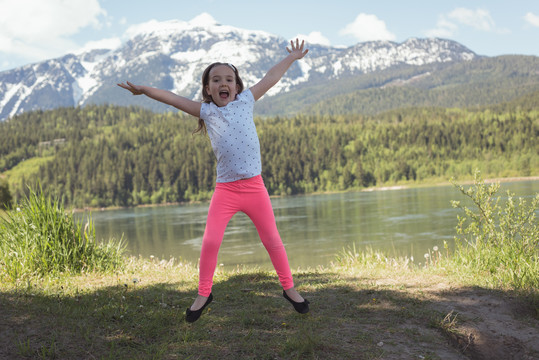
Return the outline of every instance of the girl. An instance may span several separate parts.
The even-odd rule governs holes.
[[[246,213],[254,223],[276,271],[283,289],[283,295],[294,307],[296,311],[303,314],[309,312],[308,301],[295,290],[286,252],[277,229],[271,203],[267,190],[261,177],[261,162],[259,141],[253,119],[253,104],[276,84],[295,61],[303,58],[308,52],[304,47],[304,42],[291,41],[291,48],[285,48],[290,54],[277,64],[256,84],[245,91],[237,70],[234,66],[226,63],[213,63],[203,72],[202,83],[203,103],[193,101],[164,90],[128,83],[117,84],[135,95],[143,94],[153,99],[175,107],[199,119],[198,131],[203,130],[207,132],[217,159],[217,182],[210,204],[202,245],[199,268],[199,284],[198,295],[191,307],[186,309],[186,320],[191,323],[197,320],[206,306],[213,300],[212,289],[214,272],[216,267],[218,252],[227,225],[232,216],[239,211]]]

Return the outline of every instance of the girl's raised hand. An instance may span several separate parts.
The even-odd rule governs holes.
[[[128,81],[127,80],[126,84],[122,83],[118,83],[117,85],[125,89],[130,91],[133,95],[142,95],[143,93],[142,89],[141,87],[131,83]]]
[[[299,40],[296,37],[295,44],[293,40],[290,41],[291,46],[291,50],[287,47],[286,49],[289,53],[294,55],[296,59],[300,59],[304,57],[308,52],[308,49],[303,50],[304,48],[304,41],[303,39],[300,45]]]

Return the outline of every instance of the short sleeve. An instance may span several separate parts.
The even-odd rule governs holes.
[[[248,89],[244,91],[240,94],[240,96],[245,99],[243,100],[247,103],[255,104],[255,101],[254,97],[250,89]]]
[[[206,121],[209,117],[210,111],[210,104],[206,103],[202,103],[201,106],[200,113],[200,117],[201,119]]]

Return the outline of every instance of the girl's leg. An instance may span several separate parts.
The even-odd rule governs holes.
[[[228,190],[226,184],[217,184],[216,188],[210,203],[206,225],[202,243],[199,268],[199,285],[198,294],[203,297],[207,297],[210,295],[213,283],[213,278],[217,262],[218,252],[221,245],[226,227],[233,215],[238,211],[237,205],[237,194],[232,191]]]
[[[292,276],[286,252],[276,225],[274,214],[269,196],[261,177],[248,192],[243,193],[242,202],[242,211],[246,213],[254,223],[256,227],[262,242],[268,253],[279,278],[279,280],[284,290],[294,289],[294,285]]]

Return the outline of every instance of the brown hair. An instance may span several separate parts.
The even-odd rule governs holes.
[[[213,100],[210,94],[206,91],[206,87],[209,83],[209,79],[210,71],[215,67],[223,65],[230,67],[234,71],[236,83],[238,87],[238,94],[244,90],[244,86],[243,82],[240,77],[237,69],[234,65],[227,63],[216,62],[209,65],[204,71],[202,77],[202,103],[211,103]],[[199,117],[198,124],[198,128],[194,130],[193,134],[201,131],[206,135],[207,131],[204,121]]]

